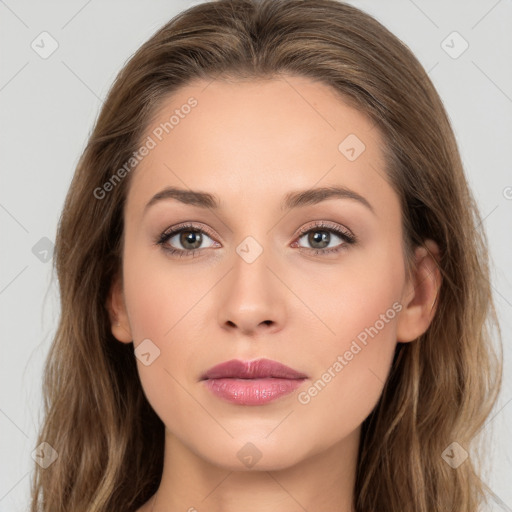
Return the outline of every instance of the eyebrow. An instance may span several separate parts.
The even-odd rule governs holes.
[[[282,211],[317,204],[323,201],[334,198],[355,200],[362,204],[373,213],[375,213],[374,209],[367,199],[354,191],[345,187],[335,186],[296,191],[286,194],[281,206]],[[163,200],[174,199],[184,204],[196,206],[201,208],[218,210],[220,207],[220,202],[216,196],[207,192],[188,190],[175,187],[167,187],[154,195],[146,205],[144,211],[148,210],[151,206]]]

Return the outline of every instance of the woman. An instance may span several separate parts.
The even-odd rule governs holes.
[[[221,0],[194,6],[171,20],[137,51],[117,77],[76,170],[59,226],[55,257],[61,292],[62,314],[45,373],[46,417],[38,440],[56,452],[53,464],[35,469],[32,511],[314,510],[319,511],[477,511],[484,497],[477,450],[472,446],[495,401],[501,381],[501,366],[491,344],[490,327],[497,324],[489,283],[486,243],[446,112],[428,76],[408,48],[373,18],[353,7],[333,0]]]

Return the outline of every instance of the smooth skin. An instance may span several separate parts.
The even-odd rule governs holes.
[[[413,342],[430,326],[441,278],[432,254],[438,258],[438,247],[430,240],[414,252],[416,265],[411,278],[407,279],[399,198],[385,178],[381,133],[365,115],[347,105],[329,86],[303,77],[282,75],[265,81],[196,81],[167,98],[146,133],[146,137],[193,96],[199,104],[157,143],[133,173],[124,212],[125,223],[122,276],[113,283],[108,303],[113,333],[118,342],[139,344],[148,338],[161,352],[148,366],[136,359],[144,393],[166,428],[164,470],[159,490],[138,512],[208,511],[212,512],[351,511],[361,424],[375,407],[387,378],[397,342]],[[309,378],[294,392],[262,406],[243,406],[226,402],[209,392],[199,376],[215,364],[232,359],[252,360],[264,357],[275,360],[306,374]],[[299,393],[306,391],[348,350],[358,335],[378,321],[396,303],[402,308],[307,404],[299,402]],[[365,198],[372,209],[354,198],[334,197],[317,203],[284,210],[280,207],[287,193],[330,186],[345,187]],[[156,193],[169,186],[210,193],[218,198],[219,209],[201,207],[167,198],[145,207]],[[186,222],[206,231],[192,239],[175,235],[162,245],[155,242],[166,229]],[[352,133],[366,146],[352,162],[337,147]],[[250,264],[236,250],[249,235],[263,252]],[[353,245],[329,230],[334,225],[358,238]],[[238,454],[243,448],[259,460],[250,468]],[[182,257],[168,254],[165,247],[181,250]],[[320,248],[342,248],[338,253],[322,253]],[[300,235],[301,228],[312,229],[313,233]],[[329,228],[315,226],[327,221]]]

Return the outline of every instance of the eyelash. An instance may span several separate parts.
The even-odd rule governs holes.
[[[304,252],[313,253],[317,255],[334,254],[346,249],[348,245],[352,245],[357,243],[357,238],[349,231],[341,228],[335,224],[323,221],[318,221],[313,227],[309,226],[300,230],[297,239],[297,241],[310,232],[319,231],[325,231],[333,233],[343,240],[343,243],[334,248],[315,249],[302,247],[298,247],[299,251]],[[192,231],[206,234],[213,240],[214,236],[206,227],[200,228],[192,224],[181,224],[161,233],[154,243],[161,246],[169,255],[181,257],[194,257],[196,254],[204,249],[183,250],[165,246],[166,242],[175,235],[185,231]]]

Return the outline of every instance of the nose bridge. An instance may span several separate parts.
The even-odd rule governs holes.
[[[247,235],[234,248],[232,259],[231,270],[226,278],[222,291],[222,297],[219,303],[219,321],[224,325],[238,326],[242,330],[248,332],[258,328],[262,325],[274,325],[274,328],[283,322],[284,298],[279,288],[280,284],[270,269],[277,265],[272,258],[273,253],[269,237],[262,235]]]
[[[244,294],[248,300],[252,296],[259,297],[264,300],[265,295],[269,295],[274,285],[271,281],[272,275],[268,267],[272,265],[271,260],[272,249],[268,238],[263,239],[261,235],[260,236],[246,235],[239,244],[234,247],[234,252],[232,261],[233,269],[231,273],[231,286],[236,287],[238,291]]]

